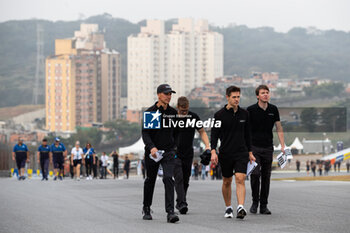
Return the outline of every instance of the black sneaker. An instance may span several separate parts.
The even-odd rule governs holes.
[[[271,211],[266,207],[268,206],[262,206],[264,207],[260,206],[260,214],[271,215]]]
[[[181,206],[178,208],[178,209],[181,215],[182,214],[186,214],[188,212],[188,208],[185,204]]]
[[[253,203],[250,209],[250,213],[256,214],[257,212],[258,204],[254,203]]]
[[[143,220],[152,220],[151,211],[150,207],[143,207],[143,212],[142,210],[143,216]]]
[[[169,212],[171,213],[168,213],[167,218],[167,222],[170,223],[175,223],[179,221],[179,217],[173,212]]]
[[[225,213],[224,217],[227,218],[233,218],[233,209],[231,208],[227,208],[225,212]]]
[[[60,178],[58,179],[62,181],[63,179],[63,177],[62,176],[57,177]]]
[[[237,210],[237,214],[236,218],[241,219],[243,219],[247,214],[246,209],[245,211],[244,207],[239,207]]]
[[[57,180],[57,176],[55,176],[53,180],[56,181]]]

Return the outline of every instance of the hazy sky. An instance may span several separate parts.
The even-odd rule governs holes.
[[[242,24],[252,27],[268,26],[273,27],[278,31],[286,32],[291,28],[296,26],[307,27],[312,26],[322,29],[335,29],[339,30],[350,31],[350,0],[170,0],[56,0],[0,0],[0,22],[15,19],[28,19],[33,18],[55,20],[75,20],[82,16],[87,17],[94,15],[105,13],[109,13],[114,17],[123,18],[133,22],[137,22],[143,19],[166,19],[182,17],[203,18],[208,19],[210,23],[220,26],[225,26],[231,23]]]

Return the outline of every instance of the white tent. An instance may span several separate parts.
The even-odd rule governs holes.
[[[138,141],[131,145],[126,147],[123,147],[119,148],[119,154],[122,155],[129,154],[131,153],[138,154],[141,158],[144,153],[144,146],[145,146],[142,139],[141,137]]]
[[[281,145],[280,143],[277,147],[273,146],[275,152],[276,151],[280,151],[281,149]],[[286,144],[284,144],[286,149],[287,148],[288,148]]]
[[[289,147],[293,149],[302,150],[304,148],[298,137],[297,136],[293,142]]]
[[[281,150],[281,144],[279,144],[276,148],[274,145],[274,151],[277,151]]]

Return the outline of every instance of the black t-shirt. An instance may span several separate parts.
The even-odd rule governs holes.
[[[126,160],[125,161],[124,166],[124,170],[129,170],[130,166],[130,160],[128,159]]]
[[[112,154],[114,164],[118,164],[119,162],[118,158],[119,158],[118,154]]]
[[[219,138],[221,142],[219,150],[219,156],[224,157],[228,157],[245,152],[251,152],[251,145],[249,116],[249,112],[239,107],[236,113],[232,108],[228,109],[227,110],[226,106],[214,114],[215,121],[221,121],[221,127],[216,127],[214,126],[211,130],[211,149],[216,149]]]
[[[185,122],[182,124],[186,127],[180,128],[181,127],[178,128],[177,149],[178,156],[181,158],[193,157],[193,141],[195,133],[195,130],[201,129],[203,127],[197,127],[196,123],[192,123],[200,120],[200,119],[198,115],[196,113],[189,111],[187,115],[187,116],[177,118],[177,121],[181,121]],[[196,126],[194,127],[191,126]]]
[[[247,109],[250,115],[250,119],[252,135],[252,145],[259,147],[269,147],[273,146],[273,135],[272,130],[275,122],[280,121],[280,118],[278,109],[275,105],[268,103],[268,106],[266,110],[263,110],[257,103],[248,107]]]

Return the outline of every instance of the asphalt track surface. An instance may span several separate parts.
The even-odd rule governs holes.
[[[112,232],[180,232],[184,233],[201,232],[299,232],[350,232],[349,218],[350,208],[350,182],[310,181],[272,181],[271,186],[269,207],[273,215],[248,214],[244,220],[228,219],[223,218],[225,208],[221,193],[221,181],[202,180],[191,180],[188,196],[189,210],[188,215],[179,215],[180,222],[173,224],[167,223],[164,208],[164,190],[161,178],[157,181],[153,203],[153,221],[143,221],[141,215],[143,182],[140,178],[134,177],[128,180],[111,180],[75,181],[67,178],[63,181],[42,181],[35,179],[23,181],[7,178],[0,179],[0,233],[7,233],[33,232],[37,233],[58,232],[101,232],[105,233]],[[251,192],[248,180],[246,184],[247,190],[245,207],[248,211],[251,204]],[[233,194],[233,203],[236,207],[236,198]],[[274,179],[281,176],[273,174]]]

